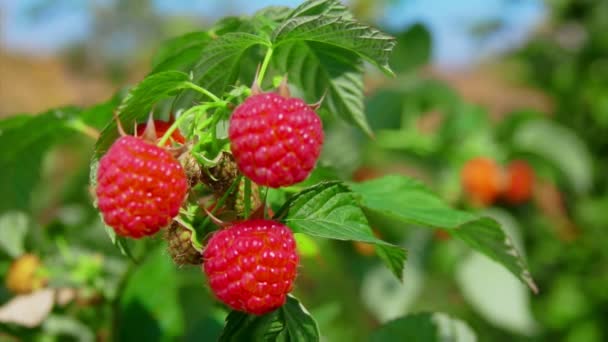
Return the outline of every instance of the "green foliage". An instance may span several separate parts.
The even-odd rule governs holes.
[[[121,103],[116,112],[117,116],[125,130],[129,130],[137,121],[147,117],[156,102],[167,97],[178,90],[189,87],[189,76],[183,72],[173,71],[167,71],[149,76],[142,81],[138,86],[131,90]],[[109,147],[119,135],[117,124],[113,119],[107,125],[102,132],[95,148],[95,158],[98,159]]]
[[[375,244],[379,256],[397,277],[401,279],[404,262],[406,257],[405,251],[399,247],[387,243],[374,236],[365,216],[359,205],[355,196],[346,186],[339,182],[325,182],[304,190],[289,199],[277,214],[277,217],[285,216],[284,220],[286,224],[296,232],[303,233],[314,236],[334,239],[366,242]]]
[[[312,342],[320,340],[319,330],[315,321],[298,300],[291,296],[288,296],[286,304],[273,312],[262,316],[249,315],[244,313],[234,311],[230,313],[226,319],[226,326],[219,340],[222,341],[241,341],[245,340],[260,341],[310,341]]]
[[[0,199],[0,212],[11,209],[30,210],[32,192],[40,177],[43,157],[50,147],[69,137],[70,128],[68,124],[77,119],[78,110],[74,108],[63,108],[48,111],[34,116],[17,116],[0,122],[0,144],[5,147],[0,152],[0,186],[3,190],[3,195]]]
[[[189,70],[192,66],[200,57],[202,49],[212,41],[211,35],[207,32],[191,32],[164,42],[154,56],[152,63],[152,70],[149,74],[154,74],[160,72],[170,70],[178,70],[185,71]]]
[[[13,258],[16,258],[25,252],[25,239],[31,224],[29,216],[22,212],[4,212],[0,217],[0,248],[8,255]]]
[[[0,204],[0,257],[14,258],[30,249],[44,257],[41,274],[51,277],[51,284],[91,294],[93,304],[66,306],[56,310],[40,328],[54,336],[92,339],[91,331],[119,340],[206,340],[319,341],[322,337],[314,317],[291,295],[284,306],[266,315],[254,316],[216,306],[201,276],[200,267],[176,269],[157,239],[127,240],[102,223],[90,205],[70,224],[69,203],[52,204],[49,214],[32,216],[32,204],[46,203],[33,196],[50,146],[67,141],[78,132],[93,137],[101,130],[89,168],[90,191],[95,187],[98,161],[119,135],[117,119],[127,132],[150,115],[163,116],[169,111],[178,117],[171,129],[179,129],[189,140],[186,147],[204,173],[219,162],[213,158],[230,147],[226,132],[230,111],[251,93],[256,67],[260,85],[267,91],[273,81],[286,76],[292,92],[310,103],[324,99],[318,112],[323,116],[326,138],[320,165],[306,181],[287,188],[259,189],[258,196],[277,210],[273,219],[282,220],[295,232],[305,266],[300,273],[301,285],[294,290],[318,315],[319,325],[335,331],[345,323],[351,330],[326,333],[347,340],[359,338],[358,332],[370,332],[372,323],[386,320],[366,298],[359,300],[358,294],[371,292],[360,283],[374,275],[381,293],[416,288],[407,300],[409,308],[424,289],[422,272],[433,263],[430,228],[444,230],[476,252],[467,260],[465,245],[451,244],[450,266],[464,257],[460,270],[463,275],[482,268],[510,279],[512,273],[536,292],[536,286],[517,248],[495,220],[452,207],[455,197],[442,186],[453,187],[455,170],[471,155],[496,154],[499,160],[510,153],[535,154],[560,170],[581,194],[592,188],[591,159],[582,143],[568,129],[544,122],[522,120],[503,130],[500,136],[513,146],[501,147],[493,140],[486,111],[465,103],[447,86],[439,82],[411,79],[414,70],[428,61],[431,53],[430,33],[418,24],[394,38],[355,19],[345,6],[338,0],[306,0],[298,8],[269,7],[249,17],[225,18],[208,30],[184,34],[162,44],[154,57],[150,73],[127,93],[120,92],[106,102],[85,109],[63,108],[32,116],[18,116],[0,121],[0,144],[11,147],[0,151],[0,185],[4,192]],[[476,338],[468,326],[443,314],[414,314],[389,322],[373,333],[372,340],[471,341]],[[447,201],[416,180],[402,176],[389,176],[359,183],[348,181],[368,152],[377,159],[409,159],[438,172],[429,172]],[[191,244],[201,250],[218,221],[203,214],[209,200],[225,203],[204,185],[195,185],[176,220],[192,231]],[[392,77],[391,66],[405,77],[397,77],[387,88],[379,90],[365,103],[363,75],[365,63]],[[382,274],[416,282],[413,288],[386,281],[374,271],[378,260],[361,257],[346,243],[328,243],[325,239],[370,243],[385,267]],[[570,281],[557,291],[580,305],[548,319],[556,325],[574,322],[591,310],[585,297],[572,295],[575,282]],[[491,282],[471,283],[470,279],[459,284],[465,292],[481,294],[477,299],[467,298],[484,316],[491,316],[479,303],[483,289],[496,288]],[[441,122],[431,132],[420,132],[419,120],[436,111]],[[588,201],[580,216],[597,217],[602,201]],[[132,260],[120,259],[108,242],[95,234],[103,228],[119,251]],[[381,149],[367,151],[357,128],[371,137],[377,129],[377,140],[367,144]],[[75,202],[86,199],[87,182],[79,178],[74,185],[80,193]],[[250,212],[252,187],[245,181],[246,217]],[[406,252],[400,245],[416,250],[416,261],[406,266]],[[432,295],[453,294],[453,289],[444,284]],[[391,313],[404,314],[403,301],[396,300]],[[584,325],[574,337],[594,333]],[[234,211],[218,213],[213,213],[233,221]],[[0,271],[8,270],[8,261],[0,258]],[[527,299],[524,286],[510,283]],[[44,228],[33,229],[40,220]],[[342,316],[349,318],[333,325]],[[368,313],[362,303],[372,308]]]
[[[522,124],[512,137],[514,148],[520,151],[536,154],[553,163],[565,176],[575,191],[582,194],[587,193],[591,188],[593,176],[592,169],[592,158],[584,142],[572,131],[555,123],[545,120],[536,119]]]
[[[431,57],[432,49],[432,38],[430,32],[421,24],[415,24],[406,31],[400,33],[396,36],[397,44],[391,56],[390,60],[392,68],[398,73],[407,73],[415,70],[429,61]]]
[[[444,228],[456,237],[462,240],[472,248],[499,262],[536,292],[537,289],[524,262],[510,240],[501,229],[497,222],[489,218],[479,218],[469,213],[452,209],[435,196],[422,184],[409,178],[396,176],[389,176],[384,178],[351,185],[353,191],[361,196],[363,206],[367,209],[406,223],[435,228]]]
[[[463,322],[441,313],[421,313],[408,316],[394,320],[381,327],[372,335],[370,340],[376,342],[394,341],[397,336],[404,341],[437,342],[443,341],[466,342],[473,342],[477,340],[475,335],[471,329]]]

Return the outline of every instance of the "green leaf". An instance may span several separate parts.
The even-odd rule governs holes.
[[[485,217],[473,221],[467,222],[449,231],[454,236],[462,240],[475,250],[487,256],[503,265],[513,274],[526,284],[534,293],[538,293],[538,289],[524,261],[509,237],[505,235],[499,224],[495,220]]]
[[[405,31],[396,35],[397,43],[390,59],[390,64],[397,73],[402,73],[411,71],[427,63],[431,57],[432,49],[432,38],[430,33],[422,24],[415,24]]]
[[[277,49],[280,45],[292,42],[316,42],[331,46],[351,52],[371,63],[387,74],[393,75],[388,62],[390,54],[395,45],[395,39],[388,35],[374,28],[342,16],[328,15],[310,15],[293,17],[287,20],[275,29],[272,38],[273,44]]]
[[[117,235],[113,228],[108,226],[104,224],[104,227],[113,245],[118,248],[121,253],[129,258],[134,261],[135,260],[131,252],[128,240],[126,238]]]
[[[122,100],[121,93],[118,93],[106,102],[101,103],[82,111],[82,112],[79,116],[83,123],[96,128],[101,129],[105,127],[109,121],[113,119],[113,113],[120,104]]]
[[[474,252],[460,262],[456,269],[456,280],[466,301],[488,321],[497,326],[516,333],[529,336],[537,332],[538,326],[531,311],[530,295],[525,286],[515,278],[507,270],[480,253]],[[523,251],[523,243],[517,222],[507,211],[496,209],[491,209],[484,212],[497,220],[518,248]],[[501,293],[500,297],[495,295]]]
[[[420,313],[403,317],[390,322],[382,326],[372,334],[370,341],[376,342],[403,341],[414,342],[418,341],[423,342],[441,342],[445,341],[460,342],[472,342],[477,340],[475,334],[467,324],[460,320],[454,319],[443,313]]]
[[[210,91],[218,93],[225,91],[231,85],[233,85],[237,78],[241,67],[241,60],[249,49],[258,45],[269,45],[270,42],[259,36],[247,33],[226,33],[213,41],[203,49],[200,60],[194,68],[194,78],[197,84],[200,84]]]
[[[42,160],[49,148],[76,133],[67,127],[66,123],[75,118],[79,110],[69,107],[56,109],[32,116],[21,115],[0,121],[0,146],[4,146],[0,151],[0,188],[4,192],[0,200],[0,212],[11,209],[30,210],[31,192],[39,181],[42,164]]]
[[[292,11],[288,18],[293,18],[307,16],[318,16],[322,15],[328,17],[337,17],[352,18],[352,15],[346,6],[343,5],[340,1],[334,0],[313,0],[309,1],[306,1]]]
[[[304,91],[306,100],[310,102],[316,102],[327,92],[327,104],[330,110],[348,121],[357,125],[371,137],[372,133],[366,120],[363,107],[363,86],[361,66],[361,59],[366,60],[388,74],[392,74],[387,61],[395,43],[393,38],[376,29],[353,20],[348,11],[339,1],[309,1],[294,10],[288,19],[279,25],[272,34],[273,50],[274,48],[273,65],[280,73],[287,73],[291,82]]]
[[[177,339],[182,333],[184,329],[184,319],[179,300],[179,283],[178,270],[166,254],[165,248],[161,247],[149,252],[146,261],[133,271],[127,279],[121,296],[116,304],[116,323],[114,340],[129,341],[171,341]]]
[[[419,254],[411,254],[407,261],[407,266],[403,271],[403,278],[405,281],[401,282],[395,278],[391,272],[385,268],[378,266],[374,267],[366,272],[361,283],[361,294],[362,302],[381,324],[382,323],[395,319],[409,312],[415,304],[420,294],[424,287],[424,276],[423,257]],[[431,234],[427,231],[416,231],[408,239],[405,245],[406,249],[425,250],[426,241]]]
[[[273,65],[279,72],[288,74],[290,83],[295,85],[303,90],[305,100],[310,103],[316,102],[326,95],[323,105],[327,106],[331,112],[336,114],[343,119],[359,127],[369,135],[373,135],[364,113],[363,94],[363,81],[361,69],[358,57],[353,53],[333,47],[314,42],[292,42],[284,44],[277,49],[273,56]]]
[[[148,116],[150,111],[156,102],[169,96],[172,92],[189,87],[189,79],[188,75],[182,72],[174,71],[166,71],[146,77],[141,83],[131,90],[122,102],[117,111],[120,120],[123,127],[128,131],[138,121]],[[95,148],[95,158],[100,158],[119,135],[116,123],[113,119],[106,126],[102,132]]]
[[[392,245],[375,237],[362,210],[359,206],[354,194],[343,184],[339,182],[325,182],[304,190],[288,200],[275,217],[280,217],[285,214],[284,222],[296,232],[324,238],[358,241],[376,244],[378,254],[392,272],[401,280],[403,266],[406,256],[404,250],[397,246]]]
[[[412,179],[401,176],[387,176],[382,178],[351,185],[351,189],[361,197],[362,204],[366,209],[406,223],[433,228],[443,228],[456,237],[462,240],[475,250],[482,253],[501,264],[531,288],[534,292],[538,291],[536,286],[523,260],[512,242],[505,234],[498,223],[490,218],[481,218],[469,213],[453,209],[443,202],[421,183]]]
[[[31,223],[30,219],[25,213],[13,211],[11,212],[6,212],[0,216],[0,249],[4,250],[7,254],[13,258],[16,258],[25,252],[24,245],[26,236]]]
[[[317,324],[308,311],[302,305],[298,300],[289,295],[284,306],[270,313],[261,316],[249,315],[245,313],[237,311],[232,311],[228,316],[226,320],[226,325],[219,341],[289,341],[293,342],[300,341],[308,341],[312,342],[320,340]]]
[[[208,32],[191,32],[168,40],[163,43],[153,58],[152,65],[153,73],[166,70],[168,65],[185,67],[184,66],[192,65],[200,55],[200,52],[212,39]],[[191,59],[191,51],[199,51],[196,55],[195,59]]]
[[[592,165],[592,157],[584,142],[572,131],[568,128],[551,121],[542,119],[528,121],[521,125],[515,133],[512,139],[514,147],[522,151],[530,152],[538,155],[553,163],[557,166],[570,182],[574,190],[579,193],[585,193],[589,191],[591,187],[593,179]]]

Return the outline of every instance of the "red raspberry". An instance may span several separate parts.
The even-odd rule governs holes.
[[[188,189],[186,176],[181,166],[175,158],[166,150],[149,143],[140,138],[129,136],[124,136],[116,140],[109,150],[100,160],[97,177],[97,190],[98,205],[106,224],[114,228],[118,235],[137,238],[154,234],[161,228],[168,225],[178,213]]]
[[[296,98],[287,98],[275,93],[265,93],[252,96],[236,108],[230,119],[229,132],[232,153],[241,172],[258,184],[275,188],[292,185],[306,179],[314,167],[320,153],[324,137],[321,120],[312,109],[303,100]]]
[[[203,253],[204,262],[203,269],[208,278],[211,289],[219,299],[233,309],[259,315],[275,310],[285,303],[286,296],[292,289],[299,260],[293,235],[290,229],[284,225],[275,221],[258,219],[254,219],[237,223],[223,230],[217,231],[210,239]]]
[[[161,139],[174,122],[170,121],[168,122],[160,120],[154,120],[154,126],[156,133],[158,139]],[[164,146],[171,146],[171,140],[177,143],[181,144],[185,144],[185,139],[183,135],[176,129],[172,133],[170,138]],[[136,128],[136,136],[142,136],[144,133],[148,124],[149,123],[139,123]]]
[[[507,185],[504,194],[505,199],[512,204],[519,204],[531,199],[534,183],[534,172],[527,162],[519,160],[517,160],[510,163],[507,168]]]
[[[463,187],[474,204],[483,206],[492,205],[502,190],[503,178],[502,170],[498,164],[492,159],[481,157],[468,160],[461,172],[461,180]]]

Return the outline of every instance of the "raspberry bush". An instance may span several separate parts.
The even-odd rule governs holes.
[[[179,339],[189,331],[204,331],[223,341],[261,340],[319,341],[324,335],[313,315],[324,317],[320,296],[309,302],[297,300],[319,290],[311,279],[322,274],[325,287],[341,279],[345,270],[336,265],[353,242],[366,247],[365,255],[373,252],[398,282],[403,281],[406,252],[400,233],[382,227],[417,226],[424,230],[438,230],[498,263],[534,291],[538,290],[516,247],[494,219],[450,207],[419,180],[398,174],[358,177],[346,164],[356,152],[347,137],[374,138],[374,133],[366,115],[363,76],[367,70],[377,77],[394,77],[389,61],[396,39],[356,18],[337,0],[309,0],[294,8],[270,7],[248,17],[222,19],[209,30],[187,34],[164,43],[148,75],[125,94],[120,93],[106,103],[83,110],[66,108],[39,115],[25,126],[16,121],[1,122],[3,143],[35,126],[45,125],[48,134],[33,133],[27,141],[15,139],[14,144],[40,143],[34,153],[43,154],[47,143],[67,132],[79,132],[96,139],[89,172],[91,202],[100,215],[83,224],[78,234],[106,231],[119,253],[103,261],[94,253],[81,255],[68,251],[64,239],[53,240],[64,260],[75,271],[66,278],[91,290],[91,294],[74,294],[85,308],[99,301],[111,302],[116,311],[109,330],[117,340],[152,338],[153,330],[140,331],[129,324],[133,317],[161,322],[158,328],[171,339]],[[463,185],[478,203],[488,205],[500,196],[503,178],[495,164],[477,163],[463,170]],[[521,166],[509,167],[512,186],[505,196],[515,204],[529,199],[530,177]],[[440,313],[402,317],[407,334],[416,333],[409,320],[423,320],[439,339],[437,316],[445,322],[463,324]],[[101,291],[104,276],[113,272],[124,276],[110,290]],[[45,285],[49,276],[43,272],[35,286],[16,285],[16,276],[10,279],[10,287],[28,289]],[[376,336],[383,341],[384,330],[403,323],[398,320],[380,328]],[[182,309],[196,305],[201,317],[183,314]],[[180,320],[173,326],[161,318],[167,313]],[[204,325],[219,320],[226,320],[222,327]],[[58,266],[49,265],[50,285],[55,286],[51,272]],[[191,302],[179,296],[187,294],[198,300]],[[324,327],[331,326],[331,320],[325,317]],[[2,161],[17,157],[6,153]],[[305,306],[317,307],[313,314]],[[328,256],[318,250],[332,250]],[[386,142],[380,133],[378,143]]]

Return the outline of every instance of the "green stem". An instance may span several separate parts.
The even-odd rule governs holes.
[[[208,103],[201,105],[195,106],[190,108],[177,118],[165,133],[158,143],[157,145],[161,147],[164,146],[173,133],[185,118],[194,112],[199,111],[205,111],[208,109],[215,107],[221,107],[227,104],[221,100],[220,102]]]
[[[260,71],[258,75],[257,83],[261,88],[262,83],[270,61],[273,54],[273,48],[269,47],[264,58]]]
[[[190,88],[199,92],[207,96],[213,100],[215,102],[222,102],[220,98],[215,95],[211,92],[191,82],[189,82],[187,83]]]
[[[206,110],[208,106],[202,105],[204,106],[196,106],[192,107],[185,112],[175,120],[172,124],[167,130],[159,141],[157,145],[157,146],[161,147],[165,146],[165,145],[170,138],[173,133],[183,121],[183,120],[193,112],[197,110]]]
[[[66,126],[89,137],[90,137],[95,140],[99,139],[100,135],[100,132],[96,129],[92,127],[87,125],[82,121],[80,119],[76,119],[70,121],[66,123]]]
[[[242,175],[239,175],[233,182],[228,189],[222,196],[218,201],[212,210],[211,213],[213,215],[215,214],[217,210],[223,206],[228,197],[235,189],[240,182],[242,178]],[[204,229],[208,223],[210,219],[208,215],[203,221],[200,226]]]
[[[249,178],[245,178],[244,191],[244,214],[245,218],[249,218],[251,209],[251,182]]]

